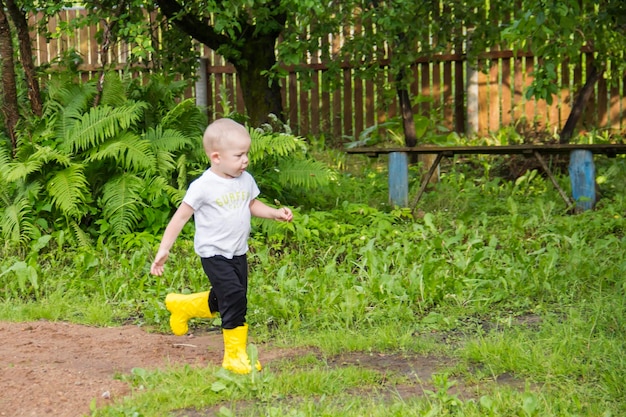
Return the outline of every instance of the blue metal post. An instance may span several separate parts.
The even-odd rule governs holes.
[[[576,204],[576,211],[582,211],[592,209],[596,203],[595,182],[595,169],[592,152],[587,150],[575,150],[570,153],[569,173],[572,189],[573,198]]]
[[[389,155],[389,201],[392,206],[408,207],[408,161],[407,154],[403,152],[391,152]]]

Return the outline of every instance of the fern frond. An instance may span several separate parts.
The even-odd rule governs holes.
[[[48,99],[44,101],[44,110],[43,114],[46,119],[60,113],[58,112],[69,114],[81,114],[88,110],[91,103],[97,91],[95,82],[75,83],[70,83],[66,80],[58,79],[52,79],[47,84]]]
[[[155,166],[155,171],[160,175],[165,176],[174,170],[175,166],[174,156],[169,152],[162,150],[155,150],[155,157],[156,161]]]
[[[34,172],[39,171],[42,166],[44,162],[41,160],[29,158],[25,161],[11,162],[2,170],[4,178],[9,183],[18,181],[23,180],[30,174]]]
[[[144,135],[144,139],[148,140],[154,148],[171,152],[173,152],[194,144],[194,140],[175,129],[166,129],[164,130],[162,126],[158,126],[155,128],[151,128],[146,131]]]
[[[122,235],[131,232],[138,222],[141,217],[141,209],[142,203],[141,193],[145,186],[145,182],[137,176],[128,173],[124,173],[108,181],[103,188],[102,203],[103,214],[105,219],[112,228],[114,235]]]
[[[93,108],[87,113],[83,115],[72,128],[68,135],[64,144],[71,151],[82,151],[95,146],[129,128],[140,119],[142,111],[146,108],[147,104],[140,102],[130,102],[127,105],[115,108],[107,106],[102,106]]]
[[[32,154],[32,159],[39,160],[44,163],[55,162],[65,167],[70,166],[72,162],[71,157],[65,153],[48,146],[43,146],[35,145],[36,152]]]
[[[68,167],[56,173],[46,184],[46,188],[52,199],[52,203],[62,211],[68,217],[81,216],[84,212],[83,203],[88,199],[89,193],[88,184],[84,173],[84,169],[83,165],[77,164],[73,164]]]
[[[203,131],[207,124],[207,115],[201,111],[196,104],[194,99],[186,99],[176,104],[175,107],[168,111],[164,116],[160,122],[161,126],[166,129],[174,129],[183,133],[189,137],[201,137]]]
[[[299,148],[304,151],[305,149],[303,140],[296,136],[282,133],[267,133],[255,128],[254,130],[249,130],[252,140],[250,152],[250,164],[252,165],[263,160],[268,157],[280,157],[292,154]]]
[[[105,74],[102,92],[100,100],[100,105],[108,105],[113,107],[122,106],[127,103],[126,88],[120,76],[115,72],[108,72]]]
[[[82,114],[89,110],[93,98],[97,92],[94,82],[77,84],[72,82],[65,82],[59,79],[53,79],[47,84],[48,99],[44,101],[43,114],[42,118],[49,126],[53,126],[55,137],[64,139],[68,137],[71,129],[80,118]]]
[[[277,181],[286,186],[295,188],[312,189],[328,185],[334,175],[332,171],[328,169],[326,165],[318,161],[306,159],[282,159],[279,163],[277,168],[279,172]]]
[[[5,146],[0,145],[0,180],[2,179],[5,172],[9,164],[11,159],[9,155],[9,151],[8,148],[4,147]]]
[[[177,172],[177,185],[179,189],[186,189],[187,185],[188,185],[187,181],[188,169],[187,170],[188,165],[187,164],[188,160],[187,156],[183,154],[179,156],[176,162]]]
[[[37,228],[33,214],[31,202],[26,198],[21,197],[16,199],[2,210],[0,210],[0,234],[5,242],[8,243],[24,246],[37,235]]]
[[[93,242],[91,238],[85,231],[81,229],[80,225],[75,221],[70,221],[69,225],[73,233],[73,235],[77,243],[82,247],[91,247]]]
[[[176,152],[188,146],[194,144],[192,140],[178,131],[173,129],[169,129],[163,130],[161,126],[158,126],[154,129],[148,129],[144,136],[145,139],[151,143],[156,160],[156,171],[161,175],[166,175],[175,169],[174,157]]]
[[[125,169],[135,172],[143,170],[154,170],[156,165],[156,158],[149,142],[139,137],[135,134],[131,132],[123,132],[111,140],[105,142],[90,152],[89,156],[84,160],[87,162],[98,161],[107,159],[111,159],[116,165],[120,165]]]
[[[83,114],[81,111],[65,109],[59,104],[59,110],[53,115],[48,118],[53,121],[53,125],[54,135],[61,144],[61,148],[68,153],[71,151],[70,143],[67,143],[67,138],[71,135],[71,131]]]
[[[175,205],[177,206],[181,204],[185,195],[186,190],[173,187],[168,185],[164,189],[164,190],[169,197],[171,202]]]
[[[68,167],[71,163],[71,158],[66,154],[48,146],[44,146],[34,145],[29,147],[30,153],[25,160],[21,161],[8,162],[0,167],[0,176],[3,176],[7,182],[13,182],[26,179],[29,174],[40,171],[44,164],[51,162],[56,162],[63,166]]]

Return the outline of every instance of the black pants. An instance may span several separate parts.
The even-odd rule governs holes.
[[[222,321],[222,328],[227,329],[231,329],[242,326],[245,322],[247,310],[248,266],[246,255],[235,256],[232,260],[219,255],[207,258],[201,258],[201,260],[204,271],[208,277],[212,287],[209,294],[209,307],[212,312],[219,311]]]

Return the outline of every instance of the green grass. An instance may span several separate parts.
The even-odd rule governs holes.
[[[280,224],[255,221],[250,246],[249,321],[258,345],[302,349],[302,356],[272,363],[261,373],[238,377],[216,367],[198,368],[179,366],[152,372],[139,369],[120,377],[133,387],[133,395],[119,404],[93,411],[93,416],[396,416],[617,416],[625,414],[626,346],[626,204],[625,159],[598,160],[597,169],[604,193],[596,210],[571,216],[550,183],[532,172],[512,183],[453,165],[442,176],[440,183],[419,202],[424,216],[414,220],[407,209],[392,209],[386,205],[385,171],[372,162],[338,178],[336,183],[314,196],[319,208],[296,208],[294,224]],[[188,232],[177,241],[163,278],[149,276],[148,269],[160,236],[130,235],[123,241],[90,248],[58,248],[53,241],[34,245],[24,254],[5,248],[0,263],[0,320],[63,320],[103,326],[132,322],[154,331],[167,331],[168,314],[161,301],[169,291],[190,292],[206,289],[207,283]],[[331,358],[349,354],[394,355],[411,358],[445,357],[445,364],[425,380],[375,368],[331,365]],[[422,385],[428,390],[421,395],[401,396],[403,390],[415,390]],[[562,187],[568,189],[567,177],[558,177]],[[512,383],[494,382],[508,378]]]

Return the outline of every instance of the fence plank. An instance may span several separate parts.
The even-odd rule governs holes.
[[[342,103],[342,99],[341,95],[342,85],[333,91],[332,98],[332,111],[331,116],[332,120],[333,134],[335,138],[341,138],[343,133],[342,130],[342,109],[341,107]]]
[[[320,134],[322,131],[320,128],[320,86],[320,79],[321,74],[317,72],[313,74],[311,94],[310,103],[311,121],[310,128],[310,133],[316,135]]]
[[[376,115],[376,94],[375,85],[373,80],[367,80],[365,87],[365,128],[372,126],[377,122]],[[358,132],[355,132],[355,136],[358,137]]]
[[[588,129],[592,128],[597,125],[596,111],[597,105],[597,98],[595,94],[590,97],[585,110],[583,119],[585,128]],[[588,74],[591,68],[593,61],[593,56],[589,54],[583,55],[585,68],[586,73]],[[584,83],[587,80],[583,80]]]
[[[343,129],[342,136],[351,136],[354,134],[353,121],[353,94],[352,81],[353,79],[352,70],[347,68],[343,70],[343,107],[340,114],[342,114],[343,118]]]
[[[621,98],[619,92],[620,81],[619,81],[612,84],[610,89],[609,96],[609,110],[608,112],[609,116],[608,125],[611,129],[616,130],[620,130],[620,122],[621,102]]]
[[[441,74],[442,68],[442,62],[436,62],[432,64],[431,71],[431,96],[433,100],[431,104],[431,117],[435,120],[439,120],[443,117],[442,106],[442,78]]]
[[[569,61],[562,66],[561,73],[561,84],[563,87],[561,88],[559,100],[559,108],[558,125],[560,129],[564,126],[571,111],[572,97],[570,93],[571,89],[572,77],[572,71],[570,67]]]
[[[477,133],[486,135],[489,128],[489,99],[488,95],[489,91],[489,76],[482,70],[478,70],[478,120]],[[481,67],[487,65],[483,59],[478,66]]]
[[[466,98],[465,89],[464,71],[465,61],[454,61],[455,72],[454,89],[454,95],[455,101],[454,105],[455,109],[455,132],[466,132],[466,117],[465,102]]]
[[[608,105],[608,90],[607,83],[604,77],[600,77],[598,81],[597,90],[597,121],[599,126],[605,126],[609,124]]]
[[[443,63],[443,111],[443,123],[446,128],[453,130],[454,128],[454,98],[453,91],[454,85],[453,81],[452,68],[453,62],[449,61]]]
[[[489,68],[489,75],[487,79],[488,85],[488,128],[488,132],[494,132],[498,130],[501,124],[500,121],[500,112],[502,107],[500,103],[501,97],[501,86],[499,80],[499,76],[501,69],[501,60],[497,59]]]
[[[432,97],[431,82],[431,77],[430,64],[428,62],[419,64],[420,70],[421,86],[420,90],[420,94],[425,97]],[[421,104],[421,113],[424,115],[429,115],[431,111],[431,103],[425,100],[423,100]]]
[[[534,80],[534,76],[533,72],[534,68],[534,57],[524,57],[525,72],[524,85],[524,89],[528,87],[532,82]],[[524,105],[526,122],[527,122],[529,126],[534,126],[535,114],[535,101],[531,99],[526,99],[524,96]]]
[[[297,77],[295,73],[291,73],[288,77],[288,90],[287,107],[289,116],[289,120],[293,130],[297,134],[301,134],[299,126],[299,114],[297,94]]]
[[[354,122],[353,135],[356,132],[361,132],[364,128],[364,114],[365,110],[364,103],[364,80],[357,78],[354,81],[354,108],[353,112],[354,116]]]
[[[500,65],[501,71],[501,88],[502,92],[501,99],[501,126],[507,126],[511,125],[513,118],[512,109],[512,105],[514,92],[512,87],[514,84],[513,77],[511,71],[511,66],[512,58],[503,58]]]

